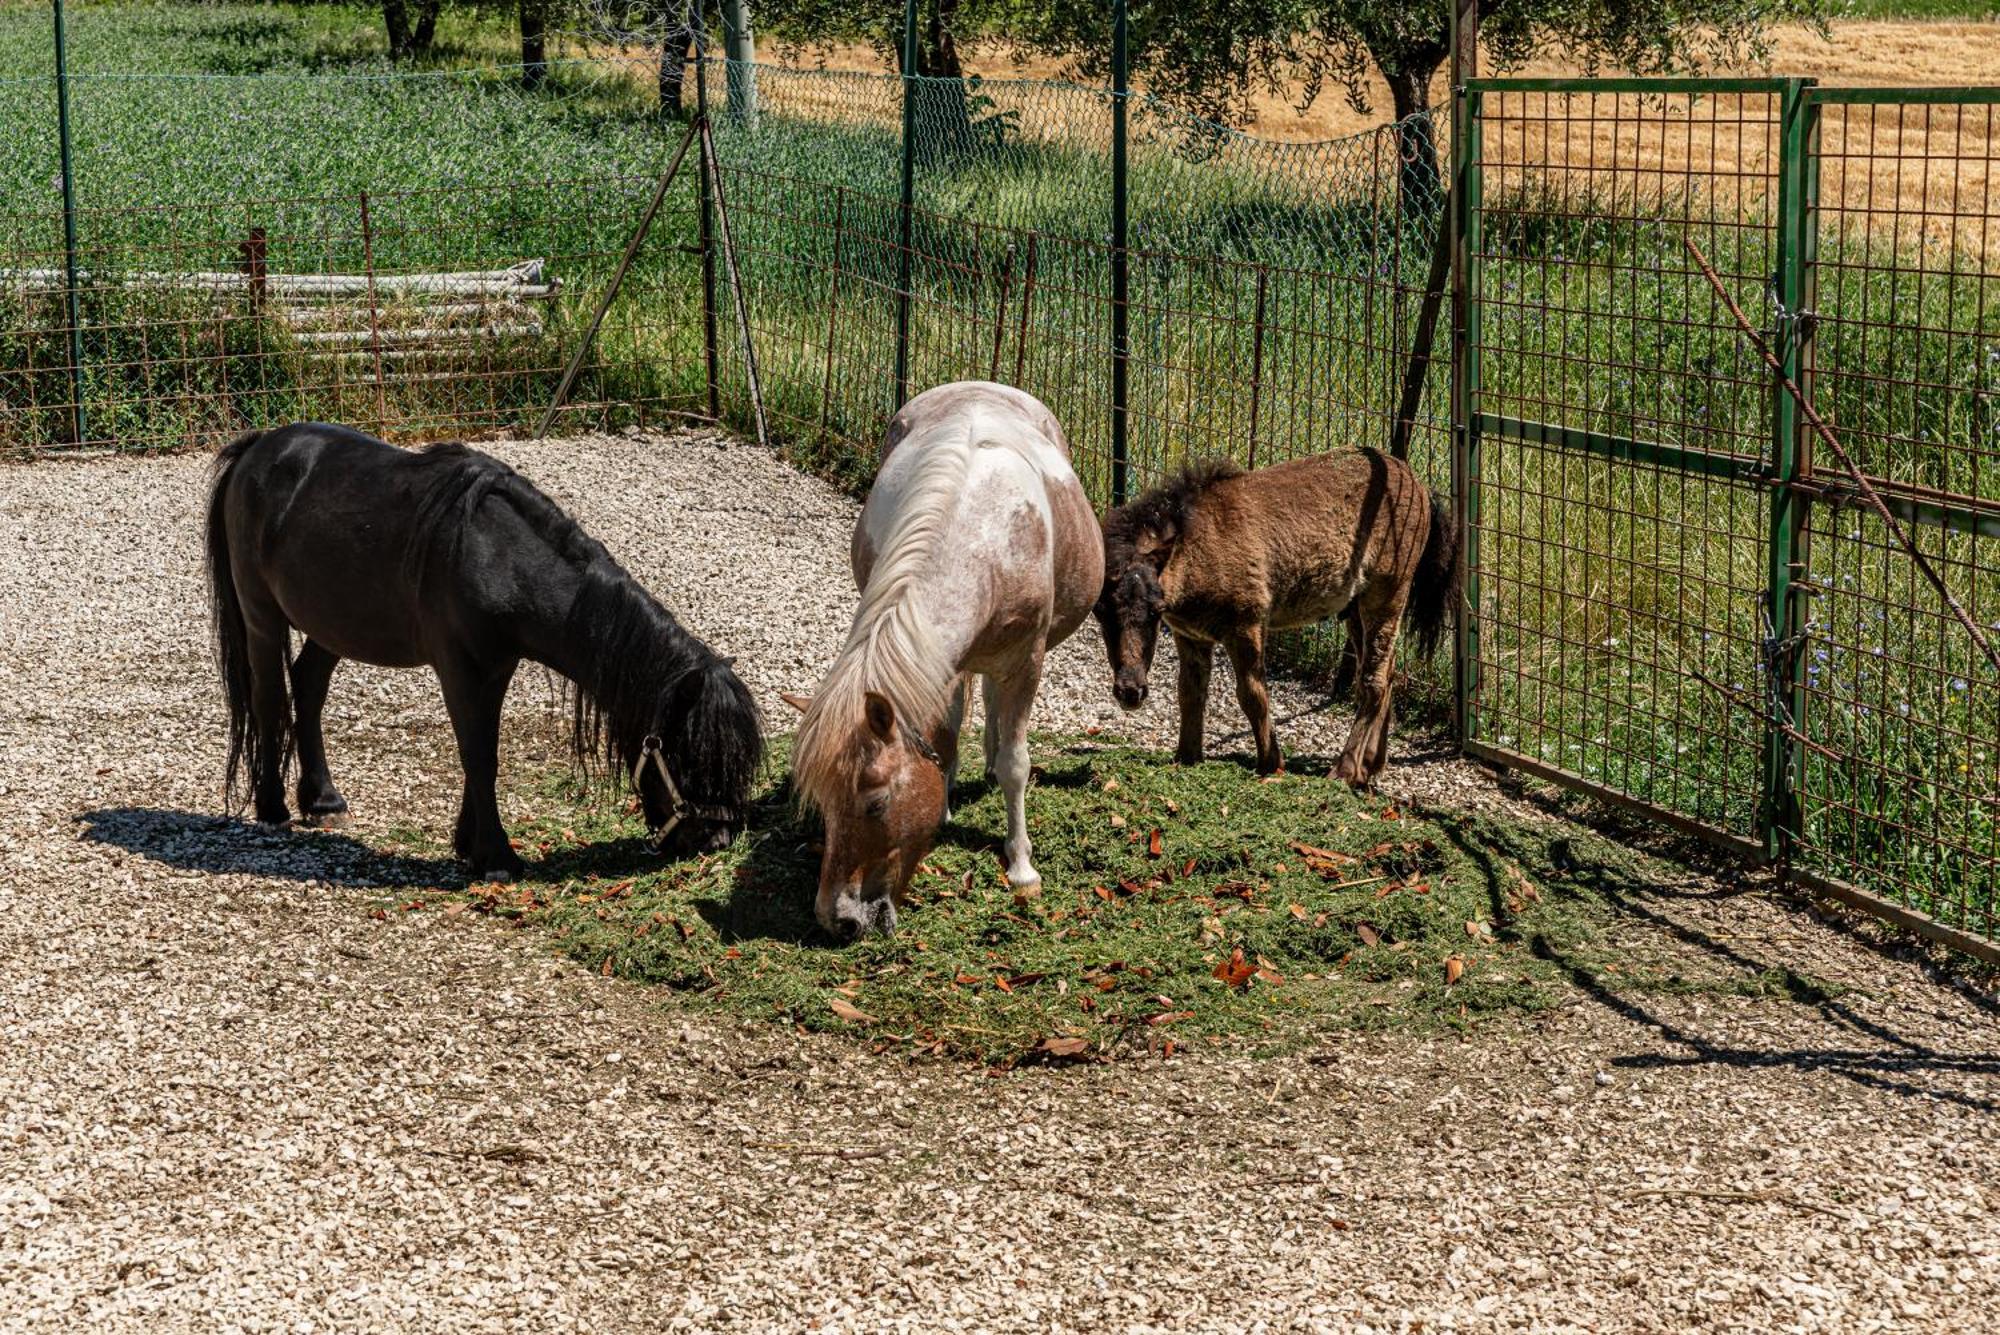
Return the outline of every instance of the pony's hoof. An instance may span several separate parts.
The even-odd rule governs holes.
[[[340,829],[349,826],[351,819],[348,811],[344,806],[338,809],[320,812],[309,812],[300,817],[298,824],[304,828],[324,830]]]
[[[270,832],[281,832],[289,830],[294,824],[290,814],[275,818],[257,817],[254,823],[259,830]]]

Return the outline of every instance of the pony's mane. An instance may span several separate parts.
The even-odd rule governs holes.
[[[1107,511],[1102,523],[1106,547],[1106,572],[1108,578],[1132,564],[1136,540],[1143,533],[1184,533],[1192,509],[1209,486],[1242,475],[1243,469],[1230,459],[1218,458],[1192,463],[1121,507]]]
[[[413,455],[433,475],[419,503],[412,544],[404,559],[413,577],[421,577],[423,563],[438,557],[441,543],[455,556],[458,542],[482,502],[494,496],[508,504],[555,553],[576,565],[611,559],[605,548],[559,505],[503,461],[456,441],[430,445]]]
[[[426,562],[457,557],[463,537],[480,507],[490,501],[508,506],[561,561],[577,569],[583,583],[562,628],[567,642],[589,646],[595,667],[588,680],[572,680],[571,751],[580,768],[600,761],[626,774],[632,770],[648,733],[668,728],[662,739],[679,764],[677,778],[709,798],[731,805],[749,790],[762,759],[762,724],[751,696],[727,663],[687,630],[555,501],[501,460],[457,442],[429,446],[415,457],[436,473],[423,494],[406,563],[418,579]]]
[[[574,759],[585,768],[597,760],[628,774],[640,756],[645,736],[657,729],[676,761],[679,782],[730,805],[749,790],[762,759],[762,728],[756,706],[726,660],[714,654],[602,549],[582,570],[582,586],[563,627],[566,638],[591,647],[597,667],[593,680],[574,683],[570,745]]]
[[[818,690],[797,731],[793,760],[794,781],[800,797],[823,810],[845,790],[861,757],[866,695],[872,691],[889,698],[903,727],[925,737],[945,715],[954,668],[912,596],[946,531],[975,447],[971,422],[954,436],[926,444],[897,513],[877,555],[844,646]]]

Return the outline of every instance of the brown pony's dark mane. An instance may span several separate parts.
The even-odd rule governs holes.
[[[1170,540],[1185,530],[1192,510],[1204,492],[1215,484],[1241,475],[1244,469],[1228,458],[1214,458],[1187,465],[1166,480],[1105,515],[1103,522],[1106,553],[1106,577],[1111,579],[1135,560],[1135,543],[1146,532]]]

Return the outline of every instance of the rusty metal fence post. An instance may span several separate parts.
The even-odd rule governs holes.
[[[373,230],[368,191],[359,191],[359,207],[362,235],[369,319],[369,345],[374,371],[377,414],[377,434],[387,434],[388,424],[380,326],[380,308],[375,267]]]

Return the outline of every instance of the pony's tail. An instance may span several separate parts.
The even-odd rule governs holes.
[[[246,628],[234,581],[223,509],[233,466],[243,453],[262,438],[263,432],[251,431],[239,435],[219,453],[215,462],[206,521],[206,559],[216,660],[224,691],[228,716],[228,755],[225,782],[225,800],[232,803],[238,790],[238,776],[246,770],[254,776],[261,760],[251,707],[252,687]]]
[[[1427,660],[1435,655],[1442,642],[1447,621],[1456,614],[1460,576],[1461,534],[1448,506],[1434,494],[1430,500],[1430,524],[1428,536],[1415,571],[1408,608],[1409,623],[1419,654]]]

